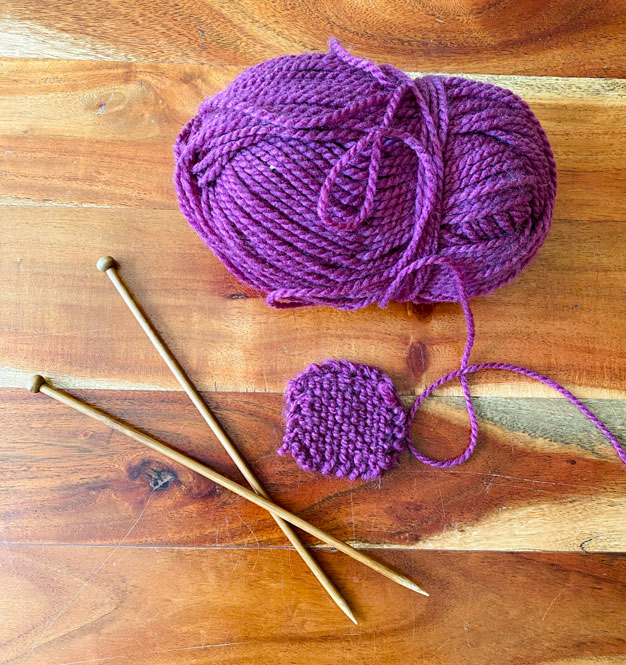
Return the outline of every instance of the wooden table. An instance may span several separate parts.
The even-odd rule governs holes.
[[[329,36],[337,36],[353,51],[413,71],[463,72],[509,87],[528,100],[549,133],[560,173],[554,227],[534,263],[513,283],[474,303],[479,338],[473,360],[521,363],[558,379],[580,396],[626,441],[626,44],[626,3],[617,2],[371,2],[131,2],[7,0],[0,26],[1,235],[0,289],[0,662],[20,665],[250,663],[355,663],[616,665],[626,663],[626,472],[609,444],[565,401],[514,375],[471,378],[482,428],[478,451],[466,465],[445,471],[426,468],[409,456],[380,482],[350,482],[308,474],[274,452],[281,445],[284,384],[311,362],[339,356],[381,366],[407,398],[456,365],[464,343],[464,325],[458,305],[393,306],[348,313],[319,308],[276,312],[230,275],[190,230],[179,212],[172,184],[172,143],[203,98],[222,88],[243,68],[268,56],[324,49]],[[422,582],[432,594],[428,600],[395,585],[339,554],[319,548],[319,558],[361,620],[355,627],[334,607],[266,513],[113,432],[23,388],[32,371],[44,372],[52,382],[171,443],[239,481],[240,477],[94,263],[104,253],[114,254],[145,308],[277,502]],[[413,432],[422,450],[441,457],[464,446],[468,425],[457,385],[430,399]]]

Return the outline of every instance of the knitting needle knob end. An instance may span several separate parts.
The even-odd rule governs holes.
[[[113,257],[109,256],[103,256],[99,258],[96,264],[98,270],[102,272],[106,272],[108,270],[112,268],[117,268],[117,263]]]
[[[42,385],[46,382],[44,378],[40,375],[36,374],[31,377],[30,378],[27,385],[29,392],[34,393],[38,393]]]

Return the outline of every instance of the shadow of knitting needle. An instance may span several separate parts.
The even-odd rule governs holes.
[[[239,451],[232,442],[180,365],[145,314],[136,298],[119,275],[117,262],[111,256],[103,256],[97,262],[97,268],[108,276],[121,297],[151,342],[174,376],[239,470],[256,493],[267,499],[271,499]],[[354,624],[358,623],[346,601],[315,559],[302,543],[290,525],[276,515],[271,515],[316,578],[332,599]]]
[[[347,544],[260,495],[220,474],[209,467],[186,455],[164,444],[130,425],[116,419],[108,414],[93,407],[48,384],[42,376],[36,374],[29,380],[28,389],[33,393],[40,392],[86,415],[99,421],[156,451],[270,512],[276,514],[291,524],[314,536],[334,548],[400,585],[425,596],[430,595],[409,579]]]

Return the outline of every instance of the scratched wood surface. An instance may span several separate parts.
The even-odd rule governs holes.
[[[444,471],[427,467],[405,454],[399,467],[387,473],[380,481],[350,481],[320,477],[302,471],[290,457],[277,457],[283,427],[281,394],[207,393],[206,399],[276,501],[327,531],[360,546],[388,546],[433,549],[486,550],[537,550],[621,552],[626,544],[626,473],[614,450],[575,411],[560,400],[483,398],[476,400],[482,428],[481,445],[471,464]],[[0,394],[0,408],[13,412],[6,426],[0,477],[0,504],[4,511],[4,539],[11,542],[108,544],[138,512],[152,489],[159,489],[158,497],[126,542],[139,545],[225,547],[286,546],[286,540],[267,513],[187,470],[162,459],[126,437],[67,409],[46,397],[8,389]],[[168,442],[241,482],[240,476],[185,395],[179,392],[88,391],[75,394]],[[413,435],[422,452],[446,458],[458,452],[466,437],[466,419],[460,398],[438,398],[428,405],[414,427]],[[626,404],[612,400],[589,400],[589,405],[623,438],[626,434]],[[315,545],[315,540],[303,534],[304,541]]]
[[[255,663],[360,663],[626,665],[626,473],[610,445],[573,408],[536,384],[507,376],[484,376],[472,381],[481,428],[479,449],[467,465],[442,472],[422,465],[408,455],[379,482],[352,482],[307,475],[290,459],[276,456],[283,429],[282,411],[284,383],[311,362],[339,356],[382,366],[410,404],[414,393],[456,365],[464,343],[463,318],[455,305],[373,308],[348,314],[321,308],[285,312],[270,310],[259,295],[237,282],[200,242],[179,213],[172,184],[172,143],[201,100],[229,83],[244,67],[267,57],[323,48],[336,35],[354,52],[416,72],[467,73],[514,90],[529,102],[549,134],[558,163],[559,187],[554,227],[535,261],[515,282],[474,303],[479,336],[473,360],[515,362],[549,374],[575,391],[624,441],[626,437],[626,3],[593,0],[409,2],[199,2],[59,3],[8,0],[0,10],[0,229],[0,662],[18,665]],[[336,611],[266,513],[46,398],[25,393],[24,380],[35,370],[87,400],[241,480],[94,263],[104,253],[114,254],[146,309],[274,498],[303,517],[422,582],[432,594],[428,599],[409,593],[303,535],[357,613],[360,625],[352,626]],[[457,385],[429,400],[412,431],[419,449],[434,456],[452,456],[464,446],[468,425]]]
[[[62,4],[35,0],[5,0],[1,26],[5,36],[0,44],[0,56],[70,58],[92,60],[249,65],[270,57],[310,50],[324,50],[330,37],[337,37],[361,55],[384,60],[404,69],[416,69],[416,63],[424,67],[475,72],[604,77],[623,76],[625,64],[626,3],[622,0],[607,3],[600,0],[502,0],[496,3],[491,0],[399,0],[364,2],[360,0],[312,0],[308,2],[237,0],[188,0],[153,3],[149,0],[105,4],[91,0],[73,0]]]
[[[16,546],[0,552],[0,611],[10,609],[8,620],[0,624],[0,638],[6,643],[4,664],[35,663],[75,664],[87,662],[138,665],[274,665],[278,663],[368,665],[392,663],[438,665],[451,663],[516,665],[522,663],[549,665],[622,665],[626,662],[623,617],[626,601],[626,559],[618,556],[552,553],[534,554],[384,551],[380,556],[386,563],[423,576],[434,593],[428,600],[388,582],[380,583],[370,571],[325,551],[320,558],[364,620],[355,627],[336,612],[294,553],[288,550],[240,550],[129,548],[123,545],[103,547]],[[118,536],[142,525],[135,517]],[[159,500],[154,496],[146,512]]]

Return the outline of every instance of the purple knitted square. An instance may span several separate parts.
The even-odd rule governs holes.
[[[328,360],[321,365],[313,364],[289,383],[286,395],[286,429],[283,446],[277,452],[282,455],[290,453],[302,469],[340,477],[370,479],[381,477],[385,471],[397,465],[400,452],[406,447],[407,431],[407,416],[391,380],[377,368],[341,360]]]

